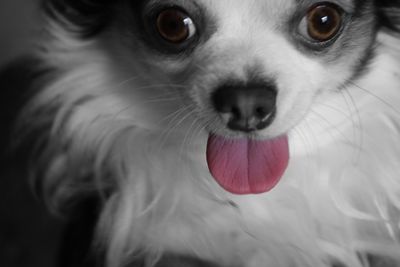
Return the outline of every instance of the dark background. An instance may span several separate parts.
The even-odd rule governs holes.
[[[2,156],[0,167],[0,267],[55,267],[58,256],[64,225],[61,220],[51,217],[41,203],[32,194],[26,178],[18,168],[18,162],[5,161]],[[36,0],[0,0],[0,67],[20,55],[28,53],[31,48],[34,37],[39,36],[41,31],[41,25]],[[14,99],[8,99],[8,92],[12,91],[18,95],[20,89],[11,87],[7,79],[0,82],[1,99],[0,103],[11,103]],[[7,127],[2,118],[0,138],[5,139]]]
[[[0,0],[0,64],[2,64],[6,61],[8,61],[15,56],[28,50],[30,45],[30,40],[36,35],[40,28],[39,23],[40,20],[36,6],[38,0]]]

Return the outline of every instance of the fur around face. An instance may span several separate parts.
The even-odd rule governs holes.
[[[353,11],[347,31],[326,53],[312,53],[282,31],[285,16],[297,8],[297,4],[274,1],[224,1],[198,0],[213,25],[204,31],[208,37],[189,55],[183,53],[178,58],[148,47],[139,29],[137,8],[147,3],[133,4],[123,1],[86,1],[51,0],[43,2],[48,15],[47,34],[36,55],[45,69],[51,69],[51,78],[39,79],[32,85],[36,92],[22,112],[18,124],[22,141],[32,152],[32,160],[29,168],[38,189],[52,210],[63,211],[88,196],[100,196],[102,206],[97,227],[96,244],[105,250],[106,267],[127,266],[142,254],[146,255],[146,265],[151,266],[165,253],[189,255],[225,266],[283,266],[336,266],[363,267],[396,266],[400,264],[400,181],[399,177],[400,75],[399,1],[334,1]],[[277,79],[281,94],[278,107],[282,110],[275,123],[260,136],[269,137],[289,132],[291,156],[289,167],[278,186],[270,192],[260,195],[237,196],[227,193],[215,183],[206,166],[205,153],[208,132],[233,135],[220,126],[206,100],[213,88],[227,77],[246,80],[272,75]],[[256,16],[258,9],[268,13],[265,21]],[[371,260],[371,254],[384,259],[380,264]],[[185,1],[174,1],[182,5],[190,5]],[[305,5],[316,1],[300,1]]]

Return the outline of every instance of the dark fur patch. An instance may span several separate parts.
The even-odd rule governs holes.
[[[14,157],[20,158],[26,156],[26,151],[29,151],[31,147],[25,147],[19,155],[13,154],[15,146],[19,141],[14,132],[15,123],[22,109],[37,91],[37,90],[41,83],[48,81],[43,77],[50,77],[52,72],[49,68],[39,67],[40,61],[33,57],[22,57],[9,64],[6,64],[0,71],[0,88],[2,93],[2,97],[0,101],[0,120],[3,131],[1,131],[0,145],[3,159],[10,159]],[[37,134],[42,135],[42,132]],[[22,146],[19,150],[21,151]]]
[[[379,24],[384,27],[392,31],[394,31],[400,33],[400,0],[375,0],[375,3],[378,9],[377,12],[378,12]]]
[[[63,25],[67,28],[83,37],[91,37],[102,31],[110,22],[113,16],[113,7],[119,0],[112,1],[106,0],[44,0],[43,5],[45,12],[52,18],[62,23],[64,22],[59,18],[64,18],[75,27],[71,27],[67,24]]]

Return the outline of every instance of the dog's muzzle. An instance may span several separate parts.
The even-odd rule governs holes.
[[[207,143],[206,157],[209,169],[216,182],[224,189],[233,194],[260,194],[270,191],[278,184],[288,165],[289,159],[289,146],[287,134],[261,139],[252,137],[257,135],[253,132],[267,128],[274,119],[276,112],[277,88],[274,83],[268,83],[263,81],[246,83],[236,82],[227,83],[217,88],[211,96],[211,101],[226,127],[232,130],[251,134],[242,134],[238,137],[210,132]]]
[[[229,129],[236,131],[251,132],[264,129],[270,125],[275,117],[276,109],[276,99],[277,93],[276,86],[272,84],[248,84],[244,85],[224,85],[215,90],[211,98],[213,106],[220,115],[222,119]]]

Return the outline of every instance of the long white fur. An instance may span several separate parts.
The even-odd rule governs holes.
[[[53,140],[72,140],[70,150],[48,155],[49,167],[45,183],[48,188],[58,188],[48,200],[53,204],[80,193],[91,192],[90,184],[86,189],[71,177],[65,177],[66,169],[78,166],[82,155],[91,150],[95,155],[95,165],[87,168],[95,168],[99,188],[109,179],[116,184],[116,190],[106,202],[98,226],[98,241],[107,248],[107,267],[122,266],[143,253],[149,255],[148,264],[152,263],[164,252],[186,253],[231,266],[272,266],[276,267],[301,266],[330,266],[330,259],[340,260],[352,267],[364,266],[359,253],[369,252],[388,256],[400,261],[400,164],[398,158],[400,154],[400,41],[383,33],[379,37],[377,55],[368,73],[339,92],[328,91],[314,99],[315,103],[300,124],[290,130],[291,160],[287,171],[280,184],[271,193],[251,196],[233,196],[219,188],[208,172],[205,160],[206,132],[195,115],[195,108],[182,103],[180,96],[159,85],[153,85],[150,93],[143,81],[143,70],[131,68],[118,60],[119,55],[111,54],[113,50],[99,46],[97,42],[80,43],[61,35],[41,57],[61,70],[61,76],[46,88],[33,102],[28,111],[55,101],[60,101],[62,108],[56,116],[53,127]],[[103,166],[112,166],[114,177],[104,177]],[[80,105],[73,104],[84,96],[94,96],[92,100]],[[51,32],[62,33],[60,28]]]

